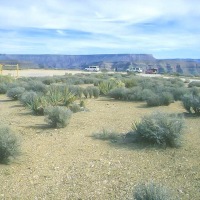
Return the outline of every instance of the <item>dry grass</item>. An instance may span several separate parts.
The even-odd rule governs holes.
[[[107,99],[86,99],[86,106],[90,112],[80,112],[73,115],[69,125],[63,129],[49,129],[45,124],[43,116],[32,116],[28,110],[18,104],[18,102],[9,101],[7,97],[0,95],[0,120],[21,136],[22,140],[22,156],[10,165],[0,165],[0,199],[26,199],[81,199],[85,200],[92,199],[102,200],[119,199],[130,199],[134,190],[134,186],[141,182],[152,181],[159,182],[167,187],[171,188],[177,196],[184,200],[193,200],[200,199],[200,193],[199,189],[200,181],[200,170],[199,166],[200,160],[200,147],[199,143],[200,139],[200,129],[199,118],[186,118],[187,129],[184,137],[185,141],[183,145],[180,149],[162,149],[144,148],[140,146],[130,144],[126,145],[106,142],[108,141],[95,140],[91,137],[92,133],[102,130],[102,128],[115,130],[118,132],[124,133],[130,130],[133,122],[139,120],[143,116],[152,112],[157,111],[183,113],[184,110],[179,102],[174,103],[167,107],[147,108],[144,103],[139,103],[112,101]]]

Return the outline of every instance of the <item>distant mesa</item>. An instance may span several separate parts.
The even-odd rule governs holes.
[[[52,69],[83,69],[91,65],[99,66],[100,69],[113,70],[117,69],[119,71],[125,71],[131,67],[141,67],[144,71],[151,68],[157,68],[159,73],[170,73],[185,74],[200,75],[200,59],[156,59],[153,55],[149,54],[107,54],[85,55],[53,55],[49,54],[41,55],[16,54],[0,54],[0,64],[19,64],[21,68],[42,68],[47,69],[45,68]]]

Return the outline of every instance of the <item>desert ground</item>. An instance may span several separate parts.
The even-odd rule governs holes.
[[[8,125],[21,140],[21,155],[9,165],[0,164],[0,199],[13,199],[34,200],[38,199],[101,200],[107,200],[114,199],[123,200],[132,199],[134,188],[138,183],[150,181],[154,181],[162,184],[170,188],[173,194],[178,198],[184,200],[195,200],[200,199],[200,170],[199,166],[200,160],[200,125],[198,117],[186,117],[186,127],[182,147],[162,149],[134,144],[122,144],[94,139],[91,134],[101,131],[104,128],[123,134],[131,130],[131,127],[134,121],[139,121],[143,115],[147,115],[155,111],[161,111],[171,113],[184,113],[185,111],[180,102],[173,103],[168,106],[162,106],[154,108],[147,108],[145,103],[123,102],[101,97],[97,99],[85,99],[87,111],[74,113],[70,122],[66,128],[58,129],[49,128],[44,120],[44,116],[35,116],[18,101],[13,101],[4,95],[0,95],[0,119],[1,123]]]

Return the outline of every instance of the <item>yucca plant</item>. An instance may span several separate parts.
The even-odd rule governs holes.
[[[47,97],[49,98],[47,98],[49,103],[53,106],[55,106],[59,105],[63,103],[64,98],[63,94],[64,95],[61,90],[59,86],[51,85],[48,92]]]
[[[45,107],[49,105],[47,100],[45,96],[39,96],[37,97],[36,97],[29,103],[27,105],[33,112],[34,114],[39,115],[44,115],[44,111]]]
[[[64,87],[62,91],[63,93],[63,104],[66,106],[68,106],[76,100],[76,96],[72,93],[71,93],[67,87]]]

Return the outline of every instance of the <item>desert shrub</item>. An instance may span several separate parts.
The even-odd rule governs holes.
[[[56,80],[52,77],[44,77],[42,81],[42,83],[44,83],[46,85],[50,85],[56,82]]]
[[[86,99],[87,98],[89,97],[89,94],[87,88],[85,88],[84,90],[83,88],[83,93]]]
[[[14,87],[16,88],[12,88],[7,91],[7,96],[14,100],[15,100],[19,99],[22,94],[25,90],[25,88],[21,87]]]
[[[172,94],[168,92],[163,92],[160,97],[160,105],[166,105],[167,106],[173,102],[174,102],[174,100]]]
[[[87,98],[89,97],[90,98],[95,97],[93,98],[98,98],[100,93],[100,91],[98,87],[93,86],[89,86],[83,90],[83,93],[86,99]]]
[[[109,95],[109,97],[119,100],[128,100],[127,93],[128,95],[128,89],[124,88],[120,87],[122,88],[116,88],[111,90],[108,95]]]
[[[85,102],[86,101],[82,100],[80,102],[80,107],[85,108]]]
[[[32,102],[31,100],[28,104],[27,102],[27,105],[30,110],[32,110],[33,114],[38,115],[44,115],[44,111],[45,107],[47,107],[49,105],[47,100],[45,96],[36,95],[38,96],[36,97],[34,97]]]
[[[69,89],[70,92],[76,96],[80,98],[82,97],[83,92],[83,88],[82,88],[78,86],[70,86]]]
[[[128,88],[134,87],[137,86],[137,80],[132,78],[128,79],[125,79],[123,82],[125,83],[125,87]]]
[[[115,88],[117,88],[124,87],[125,85],[123,82],[115,79],[109,79],[111,80],[107,80],[100,83],[98,87],[99,87],[100,93],[104,95],[107,95],[109,92],[110,91]]]
[[[57,128],[62,128],[67,126],[71,117],[72,112],[68,109],[64,108],[66,107],[54,106],[56,107],[49,106],[51,107],[46,107],[44,112],[46,116],[45,121],[47,121],[50,126]]]
[[[8,89],[8,85],[5,83],[0,83],[0,94],[6,94],[6,93]]]
[[[179,87],[183,87],[184,85],[184,81],[179,78],[171,78],[167,80],[170,81],[171,84],[175,87],[175,86]]]
[[[172,198],[173,198],[171,194],[167,188],[159,184],[155,184],[154,182],[150,182],[148,183],[143,183],[136,186],[135,191],[133,195],[134,199],[137,200],[172,200]]]
[[[49,105],[56,106],[61,105],[68,106],[76,100],[76,96],[69,90],[68,86],[64,85],[51,85],[46,95],[46,99],[49,104]]]
[[[136,137],[139,142],[144,142],[157,145],[163,147],[169,146],[172,147],[177,147],[179,146],[181,141],[181,137],[183,133],[184,125],[184,117],[173,114],[169,114],[156,112],[148,116],[144,116],[141,121],[141,122],[138,123],[134,123],[133,128],[134,133],[133,136]]]
[[[197,87],[200,87],[200,81],[191,81],[188,85],[188,87],[195,87],[193,86]]]
[[[98,98],[100,94],[100,91],[98,87],[92,87],[93,95],[94,98]]]
[[[184,95],[182,98],[183,107],[190,113],[192,113],[191,108],[192,108],[192,104],[193,96],[191,95]]]
[[[189,92],[194,96],[196,96],[200,95],[200,89],[197,87],[194,87],[190,88]]]
[[[184,95],[189,92],[187,88],[183,87],[176,87],[174,88],[173,88],[171,92],[175,101],[180,100],[182,99],[183,95]]]
[[[32,91],[26,91],[21,95],[20,100],[23,105],[27,106],[33,102],[36,97],[37,99],[38,94],[36,92]]]
[[[156,106],[160,106],[160,96],[156,94],[152,93],[148,98],[147,96],[146,103],[147,101],[147,106],[152,107]]]
[[[79,112],[84,111],[84,107],[80,106],[80,104],[75,103],[71,103],[73,104],[70,104],[69,109],[74,113],[75,113]]]
[[[93,96],[93,87],[91,86],[87,87],[86,89],[88,92],[89,98],[92,98]]]
[[[92,136],[94,139],[105,140],[115,141],[119,139],[120,136],[116,132],[104,129],[102,131],[95,133],[92,134]]]
[[[11,132],[11,130],[7,127],[0,125],[0,163],[6,163],[10,161],[10,158],[14,158],[19,155],[20,150],[19,149],[20,146],[19,141],[15,135],[15,134]]]
[[[186,94],[188,95],[184,95],[182,98],[182,103],[184,108],[190,113],[194,113],[198,115],[200,115],[200,95],[198,94],[195,95],[191,94]]]
[[[14,82],[14,78],[9,75],[5,76],[6,75],[0,75],[0,83],[9,83]]]
[[[142,92],[143,94],[142,88],[138,86],[136,87],[132,87],[134,88],[129,89],[127,96],[128,98],[127,99],[131,101],[143,101]]]
[[[56,85],[51,85],[48,90],[47,95],[47,99],[50,105],[55,106],[62,104],[64,100],[64,96],[63,92],[62,92],[60,87]]]
[[[147,96],[146,103],[147,101],[147,106],[151,107],[155,106],[168,105],[174,101],[173,96],[171,93],[167,92],[163,92],[159,95],[158,95],[154,93],[152,93],[148,98]]]
[[[31,90],[37,92],[43,93],[46,94],[48,90],[47,91],[47,86],[43,83],[41,81],[33,80],[32,81],[28,81],[26,85],[24,86],[26,90]]]
[[[151,96],[153,92],[151,91],[153,90],[148,89],[144,89],[142,90],[141,99],[143,100],[147,100],[149,96]]]

